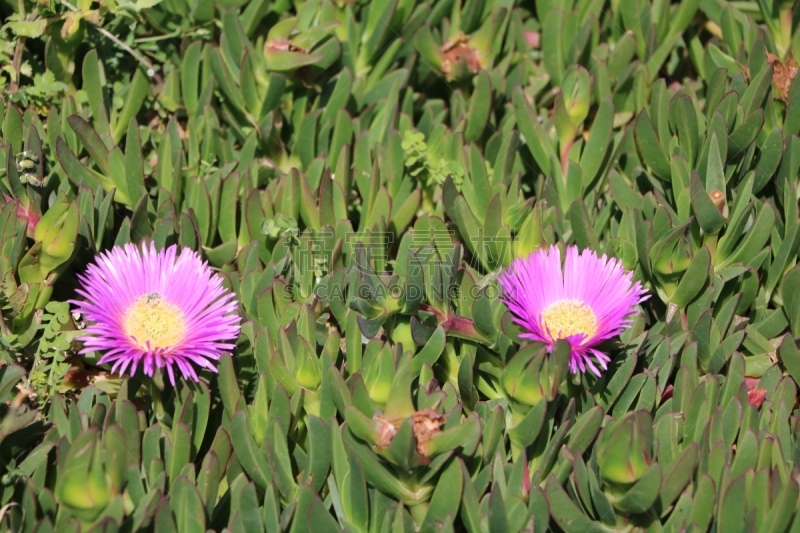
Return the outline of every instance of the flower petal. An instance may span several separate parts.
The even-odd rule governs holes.
[[[85,343],[81,353],[96,351],[104,352],[98,364],[112,364],[112,372],[135,374],[141,365],[143,373],[151,377],[157,368],[166,370],[169,381],[174,384],[177,376],[198,382],[199,377],[193,365],[215,371],[214,363],[224,353],[233,349],[240,330],[240,320],[235,296],[224,288],[221,278],[191,249],[185,248],[179,252],[175,245],[159,251],[152,242],[141,246],[126,244],[100,254],[83,275],[78,276],[81,286],[76,292],[82,299],[69,301],[77,311],[83,314],[88,324],[79,340]],[[149,339],[134,339],[126,332],[123,324],[126,311],[142,297],[155,291],[182,313],[186,329],[182,339],[173,346],[152,346]]]
[[[594,349],[596,345],[619,334],[629,326],[638,304],[649,298],[639,281],[633,282],[633,272],[627,272],[619,261],[604,255],[599,257],[594,251],[588,249],[580,252],[576,246],[570,246],[565,249],[563,269],[561,254],[557,246],[541,249],[524,258],[517,259],[497,278],[503,290],[501,298],[512,313],[512,320],[524,330],[519,337],[546,343],[551,349],[559,333],[548,328],[543,319],[543,313],[551,304],[564,300],[573,300],[589,306],[595,315],[597,328],[589,334],[577,334],[566,337],[573,348],[570,361],[570,369],[573,373],[589,371],[596,375],[600,375],[599,367],[605,370],[610,360],[608,356]]]

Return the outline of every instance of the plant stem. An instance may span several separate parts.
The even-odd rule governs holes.
[[[567,177],[569,160],[569,152],[575,141],[570,141],[562,147],[561,154],[562,177],[566,181]]]
[[[162,391],[156,383],[154,378],[149,381],[149,390],[152,401],[153,409],[156,415],[157,420],[162,420],[164,416],[165,412],[162,399]]]
[[[304,396],[304,409],[308,415],[319,416],[321,403],[320,397],[320,393],[317,391],[313,391],[306,389]]]

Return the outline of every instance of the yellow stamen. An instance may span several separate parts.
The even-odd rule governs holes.
[[[186,323],[182,311],[176,306],[167,302],[156,292],[140,297],[126,312],[123,319],[123,324],[126,334],[135,338],[140,347],[147,349],[148,340],[151,349],[168,347],[176,345],[184,337],[186,330]]]
[[[587,339],[593,337],[597,331],[597,319],[591,307],[578,300],[564,299],[549,305],[542,313],[542,318],[544,325],[550,332],[554,339],[562,339],[577,334],[585,334]]]

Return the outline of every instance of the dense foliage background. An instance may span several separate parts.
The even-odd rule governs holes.
[[[0,308],[0,524],[10,531],[375,531],[800,531],[800,450],[797,384],[800,377],[800,295],[798,181],[800,134],[800,10],[792,1],[658,0],[276,0],[4,0],[0,7],[0,191]],[[95,364],[99,354],[77,355],[82,318],[69,309],[80,274],[102,249],[145,240],[198,249],[239,297],[244,325],[236,350],[199,384],[114,376]],[[628,332],[604,347],[614,360],[603,377],[567,374],[567,347],[524,344],[498,296],[497,273],[515,257],[554,243],[574,244],[619,258],[651,292]]]

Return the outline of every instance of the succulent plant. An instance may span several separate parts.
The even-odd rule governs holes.
[[[800,526],[798,463],[800,356],[800,101],[798,4],[789,2],[475,0],[123,1],[102,4],[24,1],[0,7],[0,435],[0,526],[11,531],[534,531],[796,531]],[[127,371],[120,375],[84,343],[86,334],[104,330],[78,311],[82,275],[104,252],[131,243],[196,251],[235,299],[242,328],[231,346],[212,354],[194,379]],[[570,336],[598,331],[568,300],[551,342],[532,336],[514,315],[502,281],[515,261],[554,247],[603,254],[650,295],[632,306],[623,332],[592,346],[611,360],[595,373],[574,370]],[[123,308],[108,311],[124,332],[129,317]],[[550,287],[522,278],[521,291],[547,291]]]

